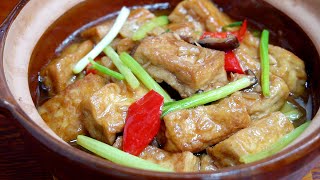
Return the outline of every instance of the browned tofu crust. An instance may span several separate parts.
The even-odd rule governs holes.
[[[292,131],[294,128],[291,122],[286,119],[285,115],[279,112],[275,112],[262,119],[255,121],[247,128],[241,130],[236,133],[227,139],[221,142],[213,147],[207,148],[207,152],[215,161],[216,165],[220,167],[233,166],[241,164],[240,157],[244,155],[253,154],[264,150],[274,143],[280,138]]]
[[[145,23],[156,16],[148,10],[144,8],[138,8],[131,11],[129,16],[126,22],[120,31],[120,35],[125,38],[131,38],[134,32],[138,30],[140,26],[141,26]],[[99,42],[109,31],[113,25],[114,23],[114,19],[110,19],[98,25],[90,28],[86,30],[81,33],[81,36],[85,38],[90,38],[96,42]]]
[[[167,141],[164,146],[164,149],[170,152],[177,152],[190,151],[194,153],[201,151],[212,145],[213,145],[225,139],[241,129],[249,126],[251,121],[245,106],[242,102],[243,100],[240,93],[235,93],[230,97],[222,100],[216,104],[205,106],[200,106],[196,108],[172,112],[164,117],[164,121],[166,129],[165,134]]]
[[[273,112],[278,111],[281,109],[281,108],[285,103],[286,102],[290,92],[288,87],[284,80],[276,76],[272,75],[270,77],[270,97],[267,97],[263,96],[262,92],[241,92],[249,114],[252,120],[257,120],[262,118]]]
[[[146,64],[157,67],[158,69],[162,68],[168,72],[168,75],[160,78],[175,88],[175,85],[171,82],[175,79],[184,86],[191,88],[193,92],[190,94],[183,94],[186,92],[180,92],[180,95],[185,96],[189,96],[193,93],[202,88],[204,88],[215,82],[222,82],[222,84],[227,84],[227,79],[226,72],[224,68],[224,52],[209,49],[196,46],[181,40],[172,33],[166,33],[155,37],[148,37],[143,40],[136,50],[134,56],[137,61],[142,64]],[[152,76],[153,74],[148,67],[146,67],[147,70]]]
[[[217,166],[215,165],[213,160],[210,156],[206,154],[202,154],[200,157],[200,171],[204,172],[209,171],[214,171],[218,170]]]
[[[79,44],[77,43],[72,45],[63,52],[62,53],[59,57],[51,61],[45,68],[41,70],[40,74],[46,87],[49,89],[49,93],[52,95],[58,94],[62,92],[67,86],[73,82],[72,79],[74,76],[73,71],[72,73],[73,66],[93,48],[93,44],[91,41],[87,40]]]
[[[37,109],[39,113],[43,119],[54,132],[64,140],[68,142],[69,141],[76,139],[77,135],[86,134],[86,131],[83,126],[80,120],[81,110],[80,112],[79,106],[83,99],[87,98],[96,91],[103,87],[106,81],[101,77],[97,75],[89,74],[82,79],[77,81],[66,88],[64,91],[50,99]]]
[[[303,61],[291,52],[287,50],[277,46],[269,45],[270,68],[270,72],[274,75],[279,77],[284,80],[288,87],[290,92],[294,95],[298,96],[302,95],[305,89],[305,85],[307,78],[305,69],[305,65]],[[249,32],[247,32],[245,37],[239,48],[235,50],[236,55],[240,61],[241,64],[244,69],[250,69],[255,73],[257,77],[260,77],[260,64],[259,49],[260,39],[255,37]]]
[[[147,160],[166,168],[173,170],[177,172],[195,172],[199,171],[200,165],[200,159],[196,156],[189,152],[175,153],[171,153],[161,149],[154,146],[149,145],[140,153],[139,157],[143,159]],[[118,136],[113,146],[114,147],[119,149],[122,150],[122,146],[123,138],[122,136]]]
[[[194,156],[191,152],[171,153],[153,146],[147,146],[144,150],[139,156],[141,158],[152,162],[160,165],[163,167],[174,170],[176,172],[198,172],[200,167],[200,161],[199,157]]]
[[[116,134],[122,132],[124,127],[126,117],[129,106],[148,92],[147,89],[141,86],[137,89],[133,91],[127,87],[124,83],[118,82],[120,83],[111,83],[106,85],[98,91],[93,94],[88,98],[81,103],[80,110],[82,114],[81,119],[86,129],[89,133],[91,137],[109,144],[113,144],[116,138]]]
[[[206,31],[212,31],[210,32],[220,31],[222,26],[229,24],[232,22],[230,18],[225,14],[219,10],[216,6],[214,6],[212,2],[208,0],[185,0],[178,4],[178,5],[169,16],[169,20],[174,23],[188,22],[192,22],[196,26],[201,26],[202,29]]]

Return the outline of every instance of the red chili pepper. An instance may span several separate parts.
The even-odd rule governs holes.
[[[89,73],[96,74],[99,72],[97,70],[92,68],[92,64],[90,62],[86,67],[86,75],[91,74]]]
[[[239,42],[241,42],[244,38],[245,34],[247,30],[247,20],[245,19],[242,24],[242,25],[238,31],[228,32],[204,32],[200,38],[200,39],[204,39],[209,37],[216,38],[226,38],[228,34],[232,34],[238,38]]]
[[[163,96],[152,90],[143,97],[131,105],[128,110],[126,119],[126,123],[124,128],[123,139],[123,151],[124,151],[133,155],[139,155],[148,145],[156,135],[160,129],[160,125],[161,107],[163,104]]]
[[[247,30],[247,20],[245,19],[242,24],[242,25],[238,31],[236,31],[237,33],[237,35],[236,35],[239,41],[239,43],[240,41],[241,43],[244,38],[245,34]]]
[[[244,73],[240,65],[239,61],[233,51],[229,51],[225,53],[225,69],[227,72],[231,72],[235,73],[244,74]]]

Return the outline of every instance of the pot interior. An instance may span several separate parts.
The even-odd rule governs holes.
[[[63,143],[67,144],[63,141],[47,126],[39,115],[35,106],[35,95],[38,81],[37,77],[41,67],[47,63],[54,56],[56,48],[60,45],[66,45],[69,41],[65,41],[74,31],[104,15],[117,11],[124,5],[131,7],[135,5],[140,5],[160,3],[160,7],[174,6],[180,1],[174,0],[168,3],[164,0],[144,1],[105,1],[101,0],[91,1],[76,0],[60,1],[48,1],[34,0],[28,2],[13,22],[6,37],[3,57],[5,76],[11,92],[20,107],[29,117],[29,118],[46,131],[48,136],[57,139]],[[295,143],[297,143],[316,131],[320,129],[320,114],[316,115],[319,108],[320,100],[319,86],[320,82],[320,72],[315,69],[320,68],[319,51],[313,44],[320,44],[320,37],[315,33],[317,28],[320,28],[320,24],[314,16],[320,17],[320,14],[314,14],[309,9],[313,7],[311,3],[299,1],[302,4],[299,6],[300,16],[294,15],[297,9],[296,5],[288,1],[283,2],[279,2],[275,0],[266,1],[274,5],[294,19],[294,21],[290,19],[283,13],[262,1],[248,1],[244,2],[240,0],[215,0],[214,2],[224,9],[223,10],[233,18],[238,19],[248,18],[251,25],[257,29],[267,28],[271,30],[272,44],[281,46],[293,52],[298,56],[305,61],[307,72],[309,77],[308,86],[310,91],[312,103],[312,114],[313,120],[311,125]],[[280,36],[288,41],[277,40]]]

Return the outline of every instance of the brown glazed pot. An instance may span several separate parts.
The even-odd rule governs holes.
[[[231,16],[236,19],[248,18],[252,26],[260,29],[266,27],[272,30],[272,42],[293,51],[305,61],[309,77],[310,92],[312,97],[312,124],[294,143],[280,153],[266,159],[250,164],[227,168],[215,172],[199,173],[163,173],[138,170],[117,165],[75,148],[64,142],[51,131],[43,121],[37,112],[30,94],[33,90],[31,81],[29,92],[28,75],[28,68],[31,55],[36,44],[49,26],[69,9],[79,3],[86,8],[87,3],[82,0],[22,0],[7,19],[1,26],[0,33],[0,99],[1,112],[14,117],[30,140],[34,149],[38,151],[45,165],[51,170],[54,175],[60,179],[97,179],[108,178],[131,179],[247,179],[299,179],[308,172],[315,163],[320,161],[320,114],[318,113],[320,97],[320,70],[320,61],[319,57],[320,47],[320,35],[318,34],[320,13],[320,1],[310,0],[281,0],[265,0],[214,0],[220,6]],[[139,1],[131,0],[104,0],[104,14],[119,10],[124,5],[128,6],[166,2],[163,0]],[[75,30],[85,24],[89,17],[74,12],[69,17],[70,21],[65,23],[72,24]],[[60,43],[69,32],[65,32],[57,27],[56,41]],[[88,5],[87,11],[88,15],[92,15],[99,12],[96,8],[92,11]],[[278,36],[286,37],[288,41],[277,41]],[[174,5],[179,1],[174,0],[169,2]],[[98,2],[103,0],[94,0]]]

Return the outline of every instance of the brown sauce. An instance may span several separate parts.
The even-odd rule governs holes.
[[[42,36],[35,48],[32,55],[29,66],[29,85],[32,98],[37,107],[49,98],[39,83],[38,72],[51,60],[59,54],[62,49],[71,43],[77,41],[82,41],[78,33],[85,29],[101,22],[116,15],[113,9],[119,9],[124,5],[129,7],[146,5],[147,4],[152,4],[153,1],[138,1],[133,4],[129,4],[124,1],[111,1],[111,5],[103,0],[97,0],[93,1],[87,0],[71,9],[50,26],[46,32]],[[319,77],[319,71],[315,71],[314,67],[320,67],[314,64],[319,62],[317,53],[311,41],[301,28],[285,15],[271,6],[262,1],[254,1],[257,3],[244,2],[240,0],[213,0],[223,11],[236,20],[241,20],[247,18],[251,28],[259,30],[266,28],[270,30],[271,34],[271,43],[287,49],[293,52],[298,56],[305,61],[307,72],[309,77]],[[307,106],[307,118],[309,119],[316,113],[312,109],[319,109],[319,97],[315,93],[319,87],[314,79],[309,79],[306,85],[308,88],[302,102],[303,106]],[[163,0],[158,0],[156,4],[145,6],[150,9],[158,15],[163,14],[168,14],[175,6],[180,1],[174,0],[169,3]],[[308,97],[310,93],[312,98]]]

